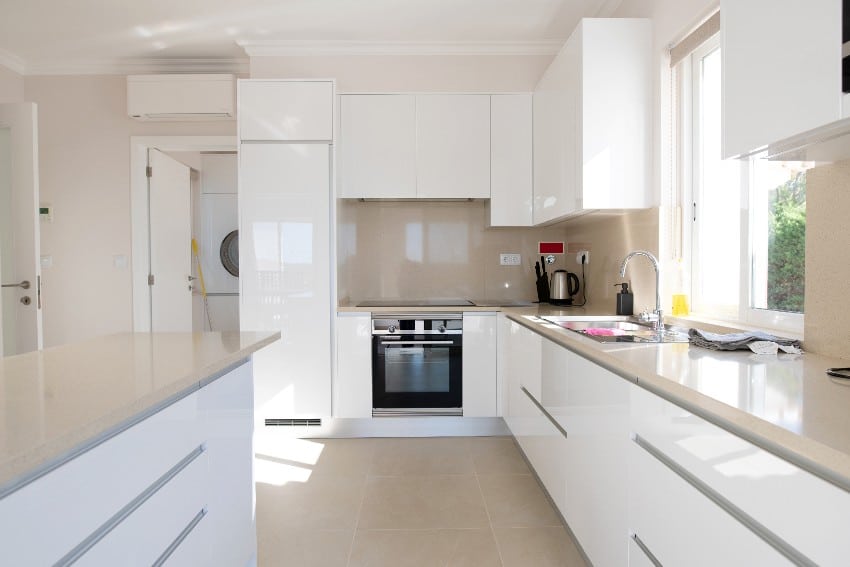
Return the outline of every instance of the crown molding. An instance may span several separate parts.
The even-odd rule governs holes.
[[[317,56],[340,55],[555,55],[563,44],[563,40],[511,41],[470,41],[464,42],[450,41],[346,41],[296,40],[260,40],[254,41],[245,40],[236,42],[250,57],[261,56]]]
[[[25,74],[26,68],[24,60],[12,53],[6,50],[0,49],[0,65],[4,66],[13,71],[21,75]]]
[[[35,62],[24,66],[26,75],[117,75],[163,73],[220,73],[249,74],[249,58],[140,58],[132,59],[70,60],[66,61],[59,60]]]

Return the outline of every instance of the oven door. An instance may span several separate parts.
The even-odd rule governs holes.
[[[382,335],[373,337],[373,416],[402,415],[462,415],[462,335],[424,335],[407,334],[390,336]]]

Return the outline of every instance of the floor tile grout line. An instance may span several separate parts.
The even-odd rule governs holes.
[[[365,475],[361,493],[361,497],[355,521],[355,525],[349,547],[348,558],[347,556],[346,567],[350,567],[352,557],[355,543],[360,522],[360,519],[365,501],[369,479],[370,479],[369,472],[371,469],[371,465],[377,452],[377,447],[372,447],[372,456],[370,460],[370,465]]]
[[[504,567],[504,562],[500,545],[496,536],[488,504],[481,485],[479,476],[476,469],[475,479],[477,483],[484,507],[487,514],[489,527],[499,558],[500,564]]]

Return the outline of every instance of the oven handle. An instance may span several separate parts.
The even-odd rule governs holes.
[[[454,341],[448,340],[443,341],[382,341],[381,344],[384,345],[448,345],[455,344]]]

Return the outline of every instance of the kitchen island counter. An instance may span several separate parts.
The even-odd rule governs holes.
[[[0,497],[65,462],[103,440],[204,386],[234,367],[245,362],[252,353],[278,339],[279,333],[232,333],[132,333],[104,336],[81,342],[0,359],[0,397],[3,417],[0,421]]]

